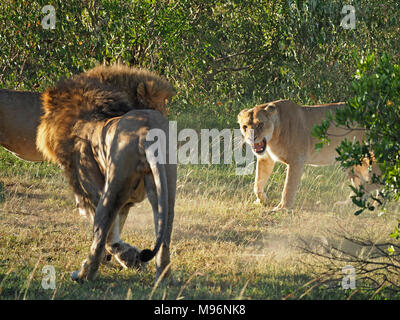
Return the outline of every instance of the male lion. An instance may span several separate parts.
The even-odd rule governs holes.
[[[0,89],[0,145],[20,158],[29,161],[44,161],[43,154],[37,150],[35,142],[37,129],[43,110],[42,111],[41,93],[37,92],[8,90],[6,89]],[[165,97],[165,93],[162,88],[165,84],[165,80],[148,71],[134,68],[123,65],[116,65],[108,67],[100,65],[81,74],[79,76],[94,78],[105,84],[112,85],[127,94],[131,103],[138,109],[149,108],[157,110],[165,114],[167,110],[164,106],[166,102],[161,100]]]
[[[246,142],[250,144],[257,159],[257,164],[254,188],[258,203],[265,203],[267,199],[264,189],[266,183],[271,174],[276,160],[287,165],[287,172],[281,201],[273,210],[275,211],[293,206],[303,171],[305,165],[329,165],[334,164],[337,154],[335,149],[343,139],[361,141],[364,135],[364,130],[352,130],[331,126],[328,131],[330,143],[318,151],[314,148],[318,140],[310,135],[314,124],[320,124],[326,117],[328,111],[333,112],[344,107],[346,103],[340,103],[312,106],[301,106],[289,100],[279,100],[240,111],[238,115],[238,122]],[[356,166],[352,174],[354,178],[359,178],[355,183],[356,185],[367,181],[361,178],[368,175],[368,165]]]
[[[72,277],[76,281],[93,280],[106,251],[110,253],[125,267],[136,267],[158,255],[156,261],[157,279],[169,264],[169,248],[173,223],[176,182],[176,165],[159,163],[148,147],[152,146],[146,139],[148,132],[154,129],[163,130],[168,137],[168,121],[159,112],[150,109],[165,108],[165,103],[173,94],[173,89],[167,81],[157,76],[153,76],[152,88],[158,88],[154,91],[146,90],[147,100],[140,101],[133,105],[128,94],[96,78],[83,74],[60,82],[54,87],[43,93],[43,115],[38,128],[37,145],[46,158],[58,164],[63,168],[69,182],[83,209],[93,217],[94,224],[93,228],[94,236],[88,259],[84,261],[81,270],[73,272]],[[157,240],[153,250],[140,250],[120,240],[120,235],[129,210],[134,204],[143,201],[145,197],[145,189],[153,209]],[[137,81],[137,73],[133,72],[129,75],[121,73],[124,80],[136,83],[134,89],[139,90],[141,81]],[[118,77],[118,71],[113,76]]]
[[[42,153],[36,148],[36,136],[40,118],[43,114],[41,93],[35,92],[0,89],[0,145],[5,148],[16,156],[24,160],[37,162],[45,160]],[[166,116],[167,110],[166,106],[169,95],[168,90],[173,90],[165,80],[157,75],[147,70],[130,67],[123,65],[106,66],[100,65],[76,76],[76,78],[83,77],[94,78],[104,84],[114,86],[127,95],[130,102],[137,109],[152,109],[160,111]],[[75,195],[76,206],[82,215],[86,215],[78,195]]]

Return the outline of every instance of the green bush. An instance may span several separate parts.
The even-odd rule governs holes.
[[[324,143],[330,139],[326,133],[332,120],[335,125],[351,129],[366,128],[366,138],[362,143],[345,140],[337,149],[338,154],[337,158],[345,168],[360,164],[363,158],[371,158],[371,151],[382,171],[382,176],[373,175],[372,181],[382,186],[380,194],[385,201],[383,202],[379,199],[372,197],[383,205],[388,200],[399,201],[400,191],[400,70],[400,60],[384,54],[376,58],[374,55],[367,56],[360,61],[351,87],[352,91],[346,108],[337,112],[334,116],[330,116],[321,126],[314,129],[314,135],[321,137]],[[360,213],[366,209],[372,210],[376,209],[364,194],[362,187],[358,190],[354,190],[356,194],[352,201],[361,208],[355,213]]]

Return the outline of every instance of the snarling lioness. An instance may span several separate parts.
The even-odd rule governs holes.
[[[72,278],[77,281],[94,279],[106,251],[111,254],[125,267],[135,267],[150,260],[158,253],[156,261],[157,278],[163,273],[170,260],[169,251],[174,213],[174,207],[176,184],[176,165],[160,163],[150,149],[152,143],[146,140],[148,132],[153,129],[162,130],[168,136],[168,120],[158,110],[165,108],[165,104],[174,93],[171,85],[164,79],[149,72],[140,72],[136,69],[113,67],[102,67],[102,74],[112,73],[111,79],[122,77],[123,81],[130,82],[129,90],[134,90],[133,94],[125,92],[126,88],[119,88],[98,78],[82,74],[60,82],[54,87],[47,90],[42,95],[44,113],[40,121],[37,136],[37,146],[46,158],[62,167],[82,209],[92,216],[94,237],[88,258],[83,264],[81,269],[72,274]],[[156,236],[156,243],[153,250],[140,250],[122,241],[120,235],[129,210],[134,204],[144,200],[146,192],[154,213]],[[169,142],[165,141],[166,156],[168,158]],[[137,95],[143,98],[139,101],[133,100]]]
[[[292,208],[305,165],[329,165],[334,164],[337,153],[335,149],[343,139],[361,141],[364,135],[365,130],[352,130],[331,126],[328,131],[330,143],[318,151],[314,148],[318,140],[310,135],[314,124],[319,125],[326,117],[328,111],[333,112],[344,107],[346,103],[338,103],[314,106],[301,106],[289,100],[279,100],[243,110],[238,115],[238,122],[246,142],[250,144],[257,159],[257,163],[254,190],[257,198],[256,202],[265,204],[267,199],[264,189],[266,183],[272,172],[275,162],[278,161],[287,165],[287,172],[283,191],[280,203],[273,209],[274,211],[284,208]],[[368,165],[358,166],[352,173],[353,177],[369,176]],[[358,178],[357,183],[361,183],[362,181]]]

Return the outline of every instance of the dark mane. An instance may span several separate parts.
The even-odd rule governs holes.
[[[164,78],[153,72],[144,69],[140,69],[123,65],[104,66],[100,65],[81,74],[77,77],[95,79],[101,82],[101,83],[110,85],[118,90],[127,94],[130,102],[134,105],[136,109],[145,109],[150,107],[144,103],[140,96],[148,94],[151,96],[156,96],[162,93],[169,99],[176,93],[170,83]],[[142,89],[141,84],[146,84]]]
[[[166,110],[164,100],[170,98],[174,93],[172,86],[163,78],[149,71],[123,66],[100,66],[65,80],[60,81],[53,87],[48,89],[42,94],[43,114],[38,130],[37,141],[38,148],[46,158],[64,166],[61,160],[64,156],[68,156],[68,152],[72,152],[73,128],[78,121],[97,121],[120,116],[134,109],[154,109],[162,112]]]

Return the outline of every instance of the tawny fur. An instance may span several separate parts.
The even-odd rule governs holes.
[[[33,161],[43,161],[43,156],[36,148],[35,144],[37,128],[42,113],[41,106],[41,94],[37,92],[20,91],[0,89],[0,145],[10,151],[15,155],[24,160]]]

